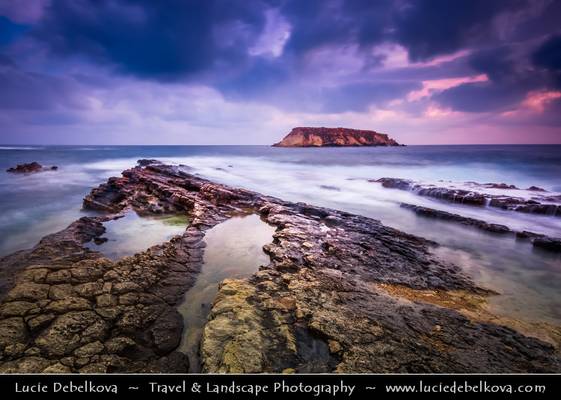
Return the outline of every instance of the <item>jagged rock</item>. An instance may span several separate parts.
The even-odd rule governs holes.
[[[186,372],[189,366],[186,356],[176,351],[184,324],[176,309],[184,294],[194,283],[203,260],[205,230],[231,217],[247,211],[258,213],[265,222],[276,227],[274,241],[264,247],[272,262],[248,279],[223,282],[204,330],[201,351],[203,370],[210,372],[335,372],[559,372],[557,351],[548,344],[488,321],[469,320],[445,301],[435,304],[410,300],[401,294],[405,290],[449,296],[460,291],[467,297],[483,297],[490,292],[478,287],[458,267],[439,260],[430,249],[436,243],[383,226],[379,221],[347,213],[300,203],[294,203],[211,182],[185,172],[184,168],[154,164],[125,171],[121,178],[111,178],[84,198],[84,207],[105,211],[99,216],[81,218],[62,231],[44,237],[34,248],[0,259],[0,271],[10,271],[14,277],[3,286],[5,294],[0,306],[0,372],[70,371],[75,372]],[[135,255],[112,262],[83,244],[104,234],[103,222],[117,218],[129,207],[141,214],[166,211],[188,214],[190,225],[183,235]]]

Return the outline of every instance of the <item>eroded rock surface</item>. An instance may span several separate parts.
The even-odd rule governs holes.
[[[249,279],[224,281],[214,302],[201,344],[202,368],[208,372],[342,371],[355,372],[480,372],[559,371],[559,360],[554,346],[497,324],[478,322],[445,305],[418,302],[386,289],[394,285],[421,291],[459,292],[485,297],[489,292],[476,286],[459,268],[437,259],[429,249],[437,244],[387,227],[375,220],[335,210],[288,202],[204,180],[175,167],[149,163],[146,167],[133,168],[93,190],[84,200],[84,207],[103,211],[102,216],[82,218],[60,232],[46,237],[35,247],[0,260],[2,270],[7,267],[17,276],[13,285],[7,284],[0,308],[0,372],[112,372],[123,371],[186,372],[187,358],[176,350],[184,324],[175,308],[201,268],[205,230],[241,212],[255,212],[277,229],[272,243],[264,246],[272,261]],[[103,234],[102,222],[116,217],[131,207],[138,213],[187,213],[191,222],[184,234],[134,256],[111,262],[82,244]]]

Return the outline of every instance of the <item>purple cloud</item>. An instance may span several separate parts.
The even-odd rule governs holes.
[[[153,1],[103,0],[38,0],[27,3],[0,1],[0,15],[6,27],[0,34],[0,121],[8,127],[0,136],[2,142],[79,142],[95,131],[97,142],[142,143],[151,141],[150,132],[168,132],[162,140],[175,143],[192,143],[202,131],[206,140],[213,143],[270,143],[293,125],[336,124],[387,131],[406,142],[445,142],[493,140],[507,141],[500,129],[513,129],[513,121],[544,133],[526,140],[561,142],[558,114],[561,70],[558,58],[561,31],[554,22],[561,17],[561,3],[554,1],[532,2],[525,0],[400,1],[334,0],[325,1],[271,0],[186,2],[178,0]],[[480,136],[461,135],[457,128],[466,124],[479,127]],[[511,140],[525,141],[521,133]],[[440,132],[455,132],[453,138]]]

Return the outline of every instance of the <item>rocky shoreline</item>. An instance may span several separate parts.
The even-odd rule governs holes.
[[[400,207],[411,210],[420,216],[454,222],[464,225],[474,227],[481,230],[497,234],[509,234],[514,236],[518,239],[523,239],[530,240],[534,247],[555,252],[561,252],[561,238],[556,238],[534,232],[524,231],[517,231],[513,230],[507,226],[500,224],[491,223],[478,219],[467,217],[452,213],[427,207],[405,203],[400,203]]]
[[[202,265],[205,230],[239,213],[254,213],[276,228],[273,242],[263,248],[272,260],[249,279],[223,281],[202,336],[201,353],[203,372],[560,372],[558,346],[523,334],[507,326],[484,319],[478,308],[492,292],[479,287],[457,267],[436,258],[430,250],[436,243],[384,226],[379,221],[335,210],[286,201],[204,180],[178,167],[163,165],[151,159],[96,188],[84,200],[84,208],[101,212],[98,216],[80,218],[63,231],[44,237],[33,249],[17,252],[0,260],[1,271],[6,278],[0,305],[0,372],[187,372],[189,360],[176,350],[185,327],[176,307],[195,280]],[[183,234],[136,255],[113,262],[83,245],[104,234],[103,222],[114,219],[131,209],[141,215],[185,213],[191,222]]]
[[[561,196],[548,194],[544,189],[533,186],[525,190],[534,193],[532,197],[528,199],[520,196],[491,194],[476,190],[479,188],[496,189],[505,190],[509,189],[516,190],[521,190],[513,186],[500,183],[478,184],[474,182],[468,182],[475,189],[454,188],[438,186],[431,184],[427,184],[417,183],[411,180],[398,178],[383,178],[369,181],[379,183],[386,188],[404,190],[413,192],[421,196],[431,197],[449,202],[475,206],[489,206],[511,211],[556,216],[561,217]]]

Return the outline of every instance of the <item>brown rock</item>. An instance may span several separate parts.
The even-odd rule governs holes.
[[[281,141],[273,145],[275,147],[308,147],[349,146],[398,146],[399,144],[394,140],[388,137],[388,135],[368,130],[361,130],[345,128],[305,127],[298,127],[292,129],[290,133],[284,137]]]

